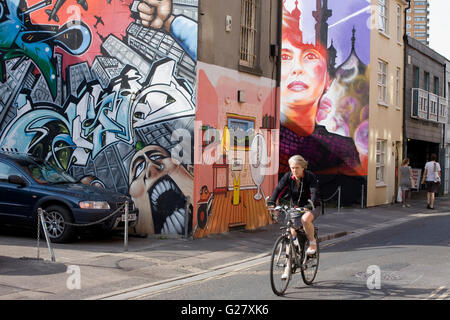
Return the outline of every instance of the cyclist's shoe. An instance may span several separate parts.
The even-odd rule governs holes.
[[[316,249],[311,249],[313,248],[309,247],[306,252],[307,255],[314,255],[316,253]],[[310,245],[316,245],[316,241],[310,241]]]

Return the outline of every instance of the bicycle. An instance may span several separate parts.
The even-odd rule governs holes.
[[[285,215],[286,226],[280,227],[282,233],[277,239],[274,245],[271,257],[270,277],[272,290],[276,295],[280,296],[284,294],[288,286],[293,274],[297,273],[300,269],[303,281],[307,285],[311,285],[317,274],[319,263],[319,251],[318,228],[315,226],[315,237],[317,245],[316,254],[307,256],[306,251],[309,245],[309,241],[303,228],[296,229],[299,246],[295,246],[291,234],[290,229],[293,225],[293,219],[299,219],[306,211],[304,207],[297,207],[293,208],[285,205],[275,207],[272,211],[279,211],[277,216],[271,215],[276,222]],[[288,265],[288,276],[285,280],[281,277],[285,270]],[[314,209],[314,206],[310,199],[309,201]]]

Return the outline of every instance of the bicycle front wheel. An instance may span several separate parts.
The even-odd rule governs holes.
[[[305,259],[302,266],[301,271],[303,282],[307,285],[311,285],[313,282],[316,276],[318,270],[319,264],[319,242],[317,233],[316,232],[315,237],[317,245],[316,253],[314,255],[308,256]],[[305,256],[306,254],[306,249],[309,245],[309,241],[307,241],[305,245]]]
[[[291,277],[292,268],[292,264],[288,263],[289,259],[288,249],[289,247],[289,238],[285,236],[280,236],[276,241],[272,251],[271,262],[270,276],[271,286],[274,293],[279,296],[283,295],[287,288]]]

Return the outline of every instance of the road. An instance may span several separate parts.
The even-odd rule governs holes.
[[[212,273],[208,276],[177,283],[149,291],[136,292],[125,298],[143,300],[153,299],[170,300],[207,300],[211,299],[220,300],[329,299],[373,300],[390,299],[450,300],[450,213],[442,213],[431,216],[424,214],[420,218],[398,225],[358,236],[345,237],[321,247],[321,257],[319,271],[314,284],[310,286],[303,285],[300,274],[295,275],[284,297],[276,297],[271,290],[269,280],[269,260],[267,256],[232,267],[225,271]],[[380,270],[372,275],[372,270]]]

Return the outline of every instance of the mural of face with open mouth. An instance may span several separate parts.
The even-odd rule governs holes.
[[[193,177],[178,160],[171,158],[171,154],[163,148],[157,145],[149,145],[138,151],[133,157],[130,164],[129,179],[129,192],[135,204],[139,210],[139,219],[136,228],[136,233],[147,234],[184,234],[186,222],[190,228],[191,221],[185,221],[190,218],[186,210],[186,202],[188,196],[193,201]]]

